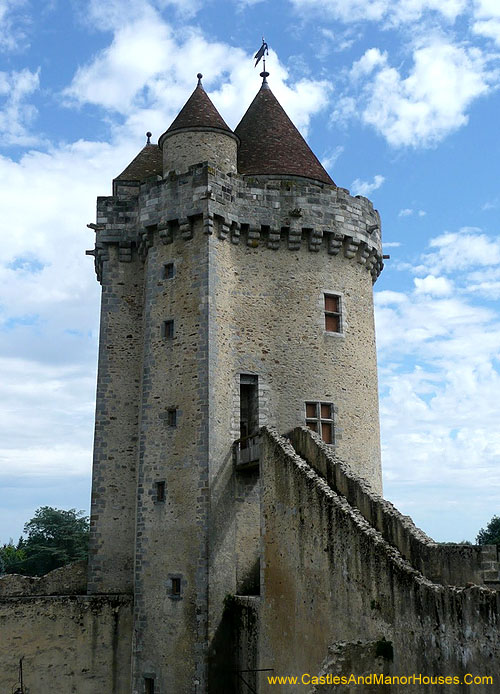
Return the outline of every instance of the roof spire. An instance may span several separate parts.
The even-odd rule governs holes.
[[[202,73],[197,73],[197,75],[198,81],[197,86],[202,87],[202,83],[201,80],[203,76]]]
[[[145,144],[151,144],[151,140],[150,139],[152,135],[152,134],[149,130],[147,133],[146,131],[147,143]]]

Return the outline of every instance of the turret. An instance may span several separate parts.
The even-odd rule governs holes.
[[[159,139],[159,146],[163,153],[163,164],[165,173],[172,170],[184,172],[192,165],[204,161],[208,161],[214,164],[225,173],[236,172],[237,166],[237,147],[238,139],[225,122],[206,93],[201,82],[202,74],[198,73],[198,84],[183,108],[168,129]]]

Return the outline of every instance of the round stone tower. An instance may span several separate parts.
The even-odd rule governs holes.
[[[199,83],[186,104],[157,145],[148,145],[114,182],[113,197],[98,199],[96,270],[103,287],[92,505],[92,529],[89,586],[90,592],[135,592],[133,691],[220,692],[218,656],[222,636],[224,600],[230,594],[256,595],[259,591],[259,427],[269,425],[284,433],[301,424],[310,427],[380,493],[381,481],[377,383],[372,286],[382,268],[380,220],[370,201],[336,186],[273,95],[264,75],[263,85],[233,134]]]

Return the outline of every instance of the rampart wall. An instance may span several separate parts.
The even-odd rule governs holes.
[[[325,479],[333,490],[344,497],[382,536],[390,544],[397,548],[403,557],[415,568],[432,581],[446,585],[464,586],[468,583],[481,584],[491,582],[497,584],[499,580],[496,546],[486,547],[456,544],[437,544],[414,524],[411,518],[402,514],[390,502],[375,494],[372,487],[354,471],[352,467],[337,458],[330,447],[323,443],[317,435],[305,427],[294,429],[290,436],[291,441],[297,453],[304,459]]]
[[[263,430],[262,485],[262,558],[263,590],[260,613],[259,668],[273,668],[276,674],[297,675],[325,672],[325,664],[333,656],[329,646],[360,641],[391,644],[389,657],[393,674],[453,675],[462,678],[468,673],[493,676],[498,682],[500,646],[498,635],[500,594],[481,586],[459,588],[432,583],[400,555],[345,497],[339,495],[297,453],[289,442],[271,431]],[[451,688],[446,685],[432,687],[435,692],[471,692],[471,687],[461,684]],[[420,685],[384,689],[388,692],[422,692]],[[491,685],[473,687],[476,693],[492,692]],[[297,691],[297,686],[279,689],[288,694]],[[261,680],[261,691],[266,691],[265,680]],[[338,691],[331,687],[320,691]]]

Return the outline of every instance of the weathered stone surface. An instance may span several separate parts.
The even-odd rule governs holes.
[[[1,637],[0,660],[0,691],[11,692],[18,680],[19,659],[23,657],[23,678],[26,691],[35,694],[73,693],[84,694],[95,694],[102,691],[111,694],[125,694],[130,692],[130,657],[132,630],[132,598],[128,596],[108,596],[104,595],[92,597],[70,596],[0,598],[0,619]]]
[[[87,561],[79,561],[55,570],[41,577],[33,577],[14,574],[7,574],[0,577],[0,597],[12,597],[38,595],[78,595],[87,593]]]

